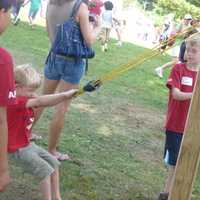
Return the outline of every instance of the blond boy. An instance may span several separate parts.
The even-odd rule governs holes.
[[[197,73],[200,67],[200,33],[196,33],[186,40],[186,53],[187,63],[176,64],[173,68],[169,77],[167,81],[167,86],[169,90],[169,97],[167,114],[165,127],[166,131],[165,151],[164,155],[164,159],[169,168],[168,175],[163,192],[159,194],[158,200],[167,200],[172,182],[173,177],[182,139],[183,134],[184,132],[185,124],[193,91],[195,85]]]
[[[34,121],[34,112],[33,108],[48,106],[52,106],[61,102],[65,100],[73,97],[77,90],[69,90],[69,91],[51,95],[37,96],[34,93],[36,89],[40,86],[41,82],[41,77],[39,73],[37,73],[35,69],[27,65],[23,65],[15,68],[14,73],[15,78],[16,88],[17,101],[15,105],[8,106],[7,112],[8,128],[8,151],[10,159],[14,160],[18,164],[27,172],[36,177],[40,183],[40,188],[43,200],[53,200],[51,199],[61,200],[59,185],[59,173],[58,169],[59,163],[56,158],[49,153],[45,150],[33,143],[30,143],[31,128]]]

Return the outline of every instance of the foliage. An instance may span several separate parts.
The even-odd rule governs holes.
[[[186,13],[190,13],[193,17],[195,17],[199,18],[200,16],[200,8],[197,7],[189,3],[184,0],[158,0],[157,2],[156,9],[157,13],[163,15],[171,13],[174,13],[176,18],[182,18]]]
[[[188,2],[198,7],[200,7],[200,1],[198,0],[185,0]]]

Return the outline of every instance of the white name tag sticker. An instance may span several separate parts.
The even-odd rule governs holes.
[[[192,86],[193,84],[193,78],[189,77],[183,76],[181,82],[182,85]]]

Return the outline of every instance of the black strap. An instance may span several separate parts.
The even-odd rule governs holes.
[[[75,17],[82,2],[82,0],[76,0],[76,1],[73,7],[70,17],[75,18]]]

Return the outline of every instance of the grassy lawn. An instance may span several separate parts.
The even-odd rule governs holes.
[[[126,73],[105,84],[96,92],[89,94],[85,94],[74,100],[66,117],[64,128],[60,143],[60,151],[69,153],[77,162],[63,162],[61,166],[61,189],[63,200],[155,200],[157,195],[163,186],[166,172],[166,170],[162,162],[162,158],[164,135],[162,130],[167,99],[167,90],[165,87],[165,83],[168,72],[167,71],[163,80],[156,77],[153,73],[154,68],[170,60],[169,56],[161,56],[154,59],[150,60],[137,68]],[[6,34],[0,38],[0,43],[12,52],[16,64],[30,63],[42,73],[46,55],[48,54],[49,42],[45,31],[42,27],[37,27],[33,30],[25,24],[21,24],[16,27],[10,27]],[[88,81],[97,78],[142,53],[149,50],[127,43],[120,48],[114,45],[115,41],[111,41],[108,53],[102,53],[98,41],[95,47],[96,51],[96,57],[90,61],[88,75],[84,77],[81,84],[83,85]],[[22,173],[12,162],[11,168],[13,183],[5,193],[0,195],[0,200],[36,200],[40,199],[37,187],[37,182],[27,175]],[[39,144],[46,148],[48,135],[48,125],[53,112],[53,108],[46,109],[34,130],[42,134],[44,138]],[[193,194],[194,194],[193,200],[200,200],[200,179],[198,178]]]

